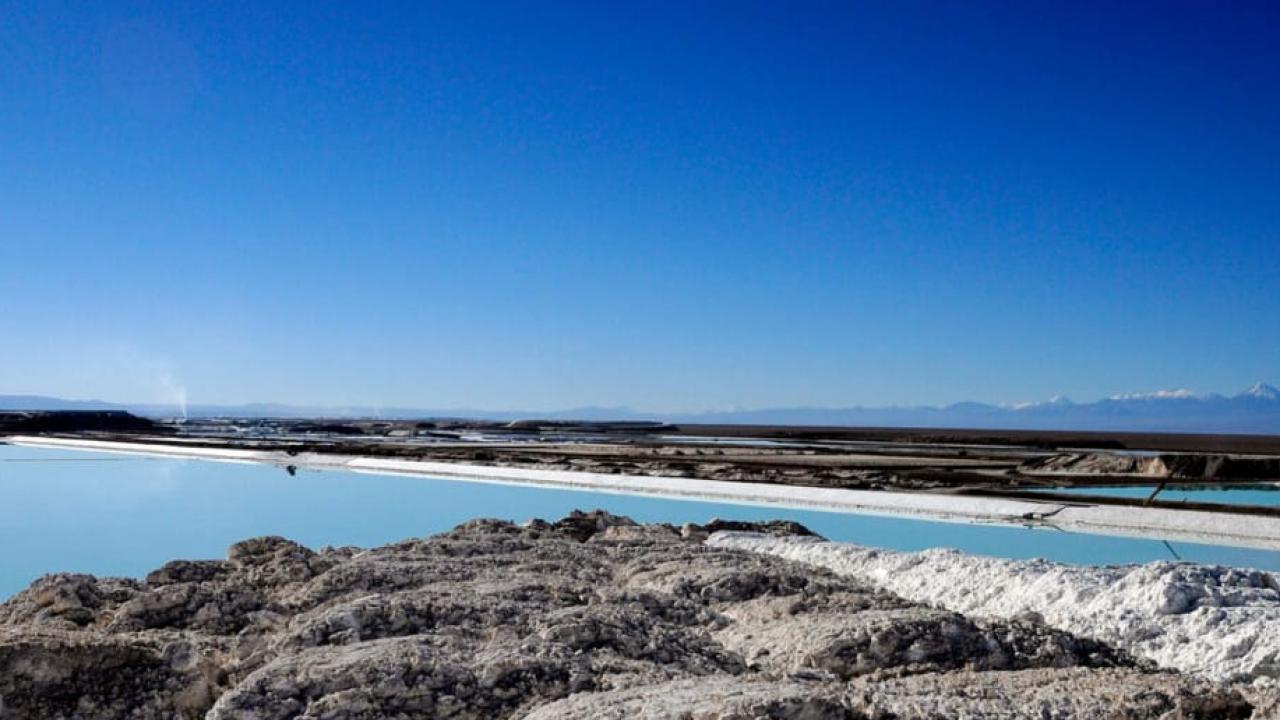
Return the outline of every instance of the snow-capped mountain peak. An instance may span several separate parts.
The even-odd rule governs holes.
[[[1059,393],[1046,401],[1023,402],[1002,404],[1000,407],[1013,410],[1023,410],[1066,406],[1073,405],[1072,401]]]
[[[1240,397],[1244,397],[1267,400],[1280,400],[1280,389],[1263,382],[1258,382],[1242,393]]]

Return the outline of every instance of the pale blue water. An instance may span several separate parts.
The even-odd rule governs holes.
[[[1064,562],[1106,564],[1172,559],[1174,551],[1183,559],[1280,570],[1280,553],[1235,548],[1071,534],[1048,530],[966,525],[561,490],[552,490],[443,480],[300,470],[294,478],[278,467],[46,450],[0,445],[0,597],[7,597],[40,575],[57,570],[137,577],[173,558],[219,558],[231,542],[256,535],[280,534],[316,548],[325,544],[369,546],[441,532],[474,517],[497,517],[520,521],[535,517],[554,519],[576,509],[601,508],[645,522],[704,522],[712,518],[797,520],[830,539],[905,550],[944,546],[982,554],[1018,558],[1045,557]]]
[[[1185,501],[1243,505],[1280,506],[1280,487],[1241,487],[1220,486],[1216,487],[1199,487],[1192,489],[1179,489],[1167,488],[1161,491],[1157,497],[1159,500],[1172,502]],[[1048,491],[1060,493],[1092,495],[1146,499],[1157,486],[1147,486],[1117,487],[1086,487],[1056,488]]]

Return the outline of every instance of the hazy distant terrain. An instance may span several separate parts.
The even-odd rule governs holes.
[[[705,414],[682,420],[720,423],[832,425],[907,427],[1093,430],[1280,434],[1280,391],[1269,385],[1260,383],[1234,396],[1196,394],[1180,391],[1121,396],[1085,403],[1075,403],[1065,399],[1015,406],[1007,406],[968,402],[939,407],[839,408],[785,408]]]
[[[1260,383],[1236,395],[1198,394],[1183,390],[1118,396],[1088,403],[1077,403],[1064,399],[1013,406],[971,402],[943,406],[822,408],[818,407],[774,408],[693,413],[647,413],[623,407],[587,407],[553,411],[484,411],[480,410],[379,407],[311,407],[269,404],[229,405],[194,405],[185,409],[189,416],[286,417],[383,417],[387,418],[448,417],[496,420],[526,418],[603,420],[608,419],[655,419],[684,423],[1029,429],[1100,430],[1280,434],[1280,389]],[[149,416],[180,416],[183,409],[170,405],[77,401],[41,396],[13,395],[0,397],[0,410],[82,410],[123,409]]]

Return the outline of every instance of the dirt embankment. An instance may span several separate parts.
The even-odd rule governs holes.
[[[1113,475],[1137,475],[1160,479],[1187,480],[1261,480],[1280,479],[1280,457],[1241,457],[1225,455],[1184,453],[1151,455],[1138,455],[1101,452],[1065,453],[1025,461],[1018,468],[1019,472],[1032,475],[1043,473],[1104,476]]]
[[[523,526],[476,520],[444,535],[366,550],[342,548],[314,551],[275,536],[233,545],[226,561],[173,561],[140,580],[52,574],[0,606],[0,719],[80,717],[102,720],[196,720],[479,718],[700,718],[724,720],[750,718],[1247,718],[1260,702],[1236,691],[1149,667],[1121,651],[1026,619],[989,621],[910,602],[852,579],[782,559],[703,543],[718,528],[797,532],[798,527],[647,526],[595,512]]]

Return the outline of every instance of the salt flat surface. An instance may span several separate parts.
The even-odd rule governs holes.
[[[707,541],[712,545],[750,550],[808,563],[861,579],[913,601],[931,603],[968,615],[1002,618],[1034,615],[1053,627],[1101,640],[1167,667],[1217,681],[1254,681],[1260,684],[1280,685],[1280,577],[1273,573],[1215,565],[1167,562],[1117,566],[1078,566],[1041,560],[1021,561],[972,555],[949,549],[900,552],[806,538],[780,538],[750,533],[720,532]]]

